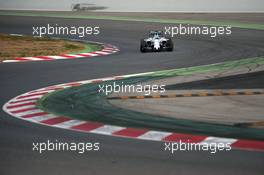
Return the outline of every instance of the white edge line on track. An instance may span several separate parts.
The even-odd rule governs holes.
[[[74,82],[59,84],[61,85],[55,85],[35,90],[25,93],[13,98],[3,105],[3,110],[10,115],[17,118],[47,126],[56,127],[73,130],[76,131],[93,133],[98,134],[109,135],[119,137],[124,137],[128,138],[145,140],[158,141],[163,141],[164,138],[169,136],[174,133],[159,131],[154,131],[148,130],[136,137],[132,137],[125,135],[116,135],[113,133],[121,131],[128,129],[126,127],[101,124],[103,125],[93,129],[89,130],[89,131],[74,129],[72,127],[84,124],[88,121],[84,121],[72,119],[54,124],[50,124],[42,123],[41,122],[46,120],[59,118],[60,117],[52,114],[41,114],[27,118],[23,118],[23,116],[28,115],[40,113],[45,111],[39,109],[34,109],[31,111],[27,111],[19,113],[14,114],[11,112],[17,108],[8,109],[8,106],[16,104],[10,104],[10,102],[14,103],[13,102],[21,100],[29,100],[33,98],[40,98],[46,94],[54,91],[53,88],[64,88],[62,89],[73,87],[69,85],[78,83],[81,85],[91,83],[95,81],[105,81],[114,80],[117,78],[124,78],[137,76],[146,75],[154,72],[149,72],[145,73],[133,74],[128,75],[116,76],[98,79],[86,80]],[[222,142],[227,143],[227,142],[231,144],[236,143],[238,139],[215,137],[207,136],[199,142],[200,144],[211,143],[217,143]],[[40,91],[47,91],[48,92],[38,95]],[[26,107],[32,107],[32,105],[26,105]],[[24,109],[19,106],[18,109]],[[28,97],[27,95],[33,95]],[[35,101],[37,100],[33,100],[33,102]],[[17,98],[22,97],[24,98]],[[24,104],[26,103],[21,103]]]
[[[100,56],[113,54],[119,51],[119,49],[115,46],[108,44],[96,42],[90,42],[92,43],[96,43],[102,45],[103,47],[101,50],[89,52],[83,53],[70,54],[58,55],[44,56],[46,58],[40,58],[43,57],[43,56],[29,57],[25,57],[15,58],[12,60],[3,60],[2,63],[22,62],[33,61],[48,61],[57,60],[68,59],[81,58],[88,57],[88,58]],[[23,36],[25,35],[19,34],[9,34],[12,36]]]

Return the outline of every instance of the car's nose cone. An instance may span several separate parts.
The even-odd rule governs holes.
[[[159,40],[155,39],[157,40],[154,40],[154,48],[155,50],[159,50],[160,49],[160,45]]]

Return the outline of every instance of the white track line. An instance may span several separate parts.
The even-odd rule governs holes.
[[[86,123],[86,121],[76,120],[68,120],[70,121],[66,121],[55,125],[54,126],[61,128],[70,128],[74,126],[80,125],[81,124]]]
[[[39,122],[50,119],[57,118],[58,116],[51,114],[47,114],[45,115],[37,116],[29,118],[27,118],[25,119],[30,121],[39,123]]]
[[[227,138],[213,137],[208,137],[206,138],[201,142],[198,144],[206,144],[217,143],[217,144],[221,143],[226,144],[230,144],[230,145],[238,140],[236,139]]]
[[[29,103],[30,103],[38,101],[34,99],[35,100],[30,99],[26,99],[26,101],[16,100],[9,101],[11,102],[7,105],[10,106],[21,105]]]
[[[113,126],[109,125],[105,125],[103,126],[98,128],[91,131],[89,132],[100,134],[110,135],[115,132],[125,129],[125,127]]]
[[[159,141],[168,136],[172,134],[173,133],[167,132],[153,131],[149,131],[147,132],[142,135],[138,137],[139,139],[150,140],[154,140]]]
[[[32,114],[36,114],[44,111],[40,110],[41,109],[35,109],[33,110],[27,111],[19,113],[16,113],[16,116],[21,117]]]
[[[15,108],[10,109],[10,113],[11,111],[12,113],[16,111],[25,109],[30,108],[28,109],[36,107],[36,105],[26,105],[28,106],[23,106]]]

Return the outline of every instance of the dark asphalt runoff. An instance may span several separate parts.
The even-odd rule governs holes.
[[[256,72],[243,74],[228,76],[219,78],[215,78],[206,80],[201,80],[190,82],[178,84],[170,85],[166,86],[166,90],[176,90],[197,89],[256,89],[260,88],[263,89],[264,87],[264,71],[258,71],[260,72]],[[239,86],[236,84],[239,83]],[[236,83],[233,82],[238,82]]]
[[[82,133],[39,125],[20,120],[10,116],[1,110],[0,115],[0,175],[24,175],[35,174],[42,175],[53,174],[74,175],[78,174],[93,175],[133,175],[137,174],[148,175],[188,175],[197,174],[232,175],[236,174],[243,175],[264,174],[264,152],[241,151],[235,150],[213,154],[206,152],[177,152],[173,154],[164,151],[164,146],[162,142],[145,141]],[[77,19],[62,19],[38,17],[28,17],[0,16],[0,33],[11,33],[32,34],[32,26],[41,26],[49,24],[84,26],[100,26],[101,32],[100,36],[89,37],[90,40],[110,43],[119,47],[121,51],[113,55],[88,59],[64,60],[41,62],[33,62],[0,64],[0,80],[1,84],[0,101],[1,106],[12,97],[31,90],[52,85],[74,81],[118,75],[201,65],[264,55],[264,32],[256,30],[232,29],[232,36],[223,36],[219,38],[213,38],[199,36],[174,38],[175,52],[149,53],[143,54],[139,53],[139,41],[148,30],[161,29],[167,24],[135,22]],[[81,154],[74,152],[45,152],[41,154],[32,151],[32,142],[47,142],[47,140],[55,141],[56,140],[64,142],[100,142],[100,151]]]

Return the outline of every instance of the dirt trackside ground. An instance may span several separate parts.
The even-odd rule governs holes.
[[[78,42],[69,41],[56,39],[44,38],[36,38],[29,36],[17,36],[2,34],[0,34],[0,61],[17,58],[18,57],[27,57],[38,56],[57,55],[70,53],[77,52],[81,52],[85,51],[88,52],[101,49],[99,45],[91,44],[86,44]]]

